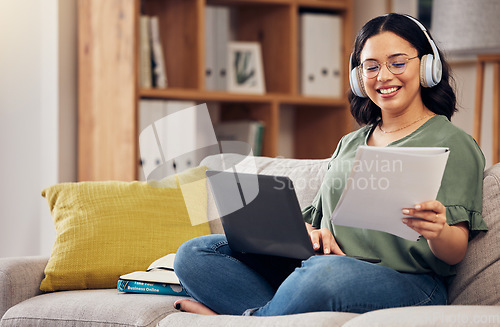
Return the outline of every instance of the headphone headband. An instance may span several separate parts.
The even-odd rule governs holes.
[[[403,15],[415,22],[417,25],[422,31],[428,40],[428,41],[431,46],[433,53],[435,59],[440,59],[439,52],[434,42],[430,37],[427,30],[423,24],[416,19],[408,15]]]
[[[424,25],[416,19],[408,15],[402,15],[413,21],[425,35],[432,49],[433,54],[426,54],[421,58],[420,75],[420,82],[423,87],[432,87],[436,85],[440,82],[442,75],[442,65],[437,47],[434,42],[430,37]],[[351,53],[349,64],[349,77],[351,89],[354,94],[359,97],[367,97],[367,96],[358,66],[352,67],[354,53]]]

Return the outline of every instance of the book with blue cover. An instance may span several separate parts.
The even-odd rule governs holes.
[[[175,258],[175,254],[170,254],[153,262],[146,271],[136,271],[119,277],[117,286],[117,290],[121,292],[136,293],[157,294],[172,295],[187,296],[186,292],[181,285],[173,269],[173,263]]]
[[[128,280],[123,280],[119,279],[117,287],[118,291],[122,292],[131,293],[139,293],[154,294],[167,295],[188,296],[188,295],[181,285],[162,283],[153,283],[136,281]]]

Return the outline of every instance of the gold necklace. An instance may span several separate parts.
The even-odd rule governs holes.
[[[411,126],[425,118],[431,116],[428,114],[426,114],[413,122],[405,126],[392,131],[387,131],[383,130],[381,126],[382,122],[382,120],[379,121],[378,126],[381,132],[382,132],[385,134],[387,134],[394,133],[407,128]]]

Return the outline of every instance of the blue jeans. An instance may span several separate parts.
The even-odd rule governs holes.
[[[443,305],[447,303],[447,292],[443,281],[434,274],[415,274],[401,273],[387,267],[369,263],[348,257],[333,255],[323,255],[315,256],[301,262],[297,260],[240,253],[231,250],[224,235],[207,235],[190,240],[181,246],[177,252],[174,269],[186,291],[195,299],[219,314],[269,316],[292,314],[317,311],[336,311],[362,313],[373,310],[395,307],[423,305]]]

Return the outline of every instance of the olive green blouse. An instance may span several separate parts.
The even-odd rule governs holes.
[[[434,272],[442,276],[451,276],[455,274],[455,267],[447,264],[434,256],[425,240],[411,241],[380,231],[332,225],[330,217],[337,204],[351,170],[358,146],[367,144],[368,137],[374,128],[374,125],[368,125],[343,137],[339,143],[329,163],[328,169],[321,187],[312,204],[303,210],[304,221],[317,228],[327,228],[331,230],[341,248],[347,255],[377,258],[381,260],[381,265],[387,266],[401,272],[420,273]],[[446,207],[447,222],[451,225],[467,221],[471,238],[481,231],[487,231],[487,227],[481,215],[482,205],[482,189],[484,165],[484,156],[473,138],[462,130],[455,126],[444,116],[434,116],[411,134],[388,145],[392,147],[449,147],[450,153],[437,199]]]

